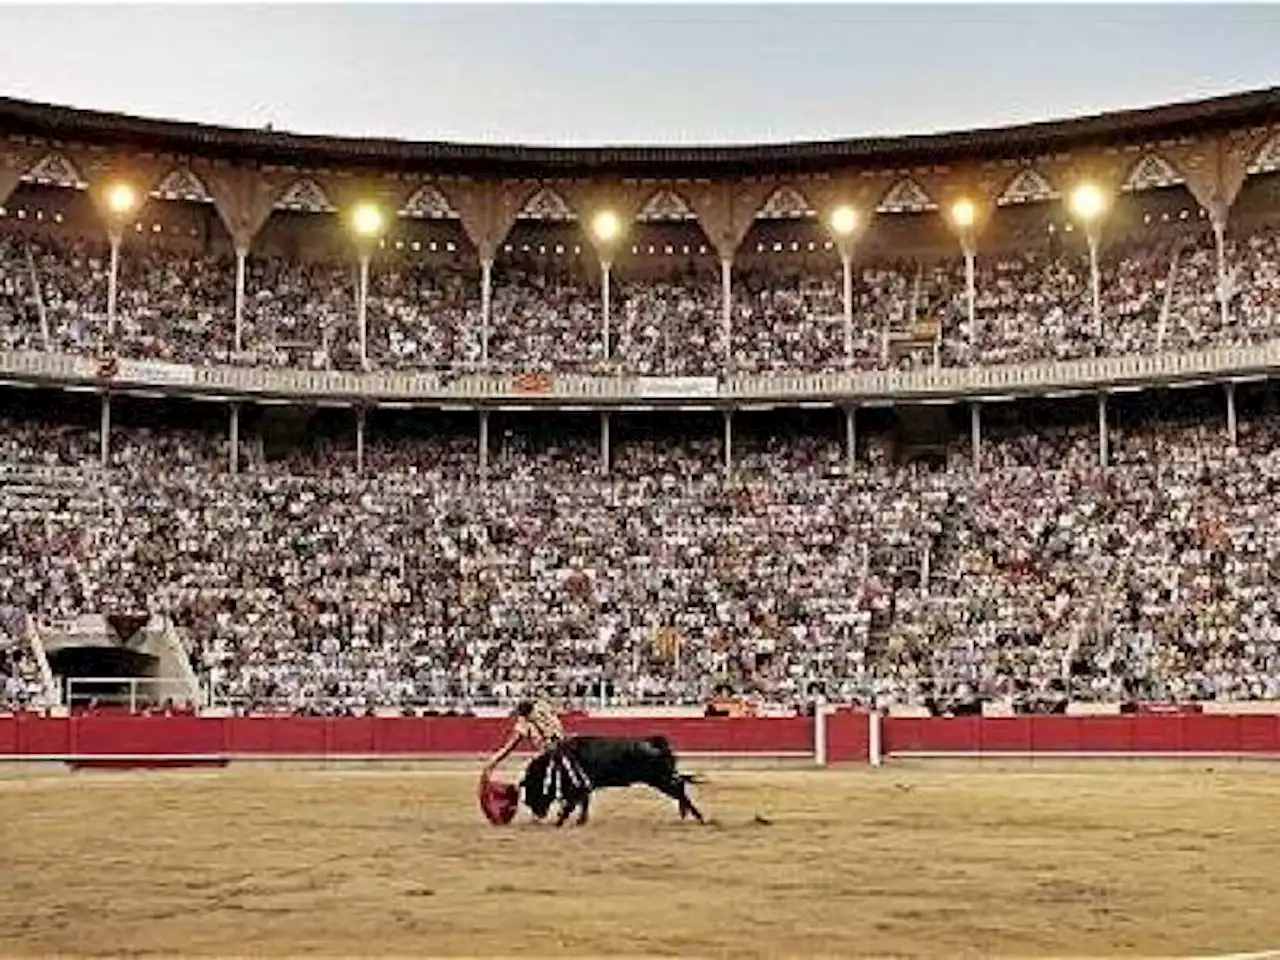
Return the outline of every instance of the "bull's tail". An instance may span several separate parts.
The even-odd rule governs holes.
[[[650,746],[669,766],[672,775],[682,784],[695,785],[705,782],[700,776],[688,774],[681,774],[675,771],[677,762],[669,741],[666,737],[660,735],[646,738],[643,742]]]

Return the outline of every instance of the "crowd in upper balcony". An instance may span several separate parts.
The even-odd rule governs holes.
[[[249,256],[237,347],[234,259],[175,252],[148,242],[126,243],[121,255],[114,335],[108,336],[109,253],[104,243],[5,233],[0,222],[0,346],[175,361],[335,369],[476,370],[701,375],[742,372],[796,372],[912,366],[1001,364],[1130,354],[1262,342],[1275,336],[1280,298],[1280,233],[1262,226],[1226,240],[1222,278],[1212,237],[1203,232],[1115,243],[1100,254],[1099,313],[1094,313],[1089,258],[1076,248],[1037,247],[976,257],[973,322],[969,316],[964,270],[959,256],[940,262],[856,261],[853,271],[851,315],[846,319],[840,266],[744,264],[735,274],[726,328],[719,272],[694,268],[664,276],[628,276],[625,263],[614,270],[606,331],[600,277],[585,268],[500,262],[494,273],[486,326],[478,270],[389,252],[372,260],[363,360],[357,318],[358,272],[353,262],[292,260],[270,255]]]
[[[369,436],[362,476],[341,437],[277,458],[246,436],[240,476],[228,474],[226,437],[193,427],[116,427],[107,474],[92,470],[99,444],[93,428],[43,417],[6,419],[0,429],[9,474],[0,485],[0,605],[29,613],[47,628],[84,612],[147,611],[170,615],[192,642],[196,667],[221,700],[266,708],[348,710],[507,700],[538,691],[591,702],[698,701],[717,685],[779,703],[821,695],[840,701],[916,704],[994,700],[1280,698],[1280,610],[1273,587],[1280,551],[1280,417],[1264,411],[1242,419],[1235,448],[1227,442],[1222,415],[1194,411],[1171,419],[1116,424],[1109,434],[1109,467],[1102,468],[1096,427],[1040,421],[991,425],[984,439],[979,473],[962,439],[944,464],[895,466],[884,438],[868,438],[851,469],[837,431],[739,435],[729,474],[716,431],[676,433],[673,423],[616,440],[609,474],[603,475],[593,433],[503,430],[491,438],[487,484],[479,484],[475,435],[445,431]],[[5,641],[8,701],[21,700],[35,674]]]

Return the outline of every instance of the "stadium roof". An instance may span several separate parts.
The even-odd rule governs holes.
[[[300,166],[430,170],[438,173],[517,176],[575,175],[688,176],[739,175],[756,171],[791,172],[945,163],[1032,155],[1140,141],[1149,142],[1271,122],[1280,117],[1280,86],[1202,100],[1021,125],[934,134],[737,146],[542,147],[405,141],[392,139],[344,137],[226,127],[99,112],[0,97],[0,133],[228,159]]]

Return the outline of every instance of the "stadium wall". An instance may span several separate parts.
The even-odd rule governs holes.
[[[1070,717],[1064,716],[924,718],[870,716],[864,713],[838,712],[817,717],[756,718],[572,717],[567,724],[574,733],[644,737],[664,734],[680,754],[711,759],[808,760],[817,763],[878,763],[882,758],[1223,757],[1259,758],[1280,757],[1280,716],[1192,714]],[[26,714],[0,718],[0,761],[51,761],[85,765],[141,765],[223,763],[248,760],[297,761],[459,760],[480,757],[495,749],[506,733],[507,721],[501,718],[430,717],[426,718],[168,717],[101,714],[55,717]]]

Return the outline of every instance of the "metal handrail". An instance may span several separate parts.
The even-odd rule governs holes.
[[[384,371],[360,372],[242,367],[222,365],[198,366],[122,359],[107,369],[93,357],[28,351],[0,351],[0,378],[31,383],[90,383],[103,388],[145,387],[154,390],[248,398],[323,399],[355,403],[368,401],[435,402],[476,405],[497,402],[540,404],[650,405],[656,403],[715,403],[723,405],[767,401],[871,402],[918,399],[943,400],[1068,391],[1095,391],[1125,386],[1222,380],[1265,375],[1280,368],[1280,341],[1189,351],[991,366],[848,372],[728,375],[723,377],[664,377],[572,374],[541,376],[531,386],[528,378],[511,374]]]

